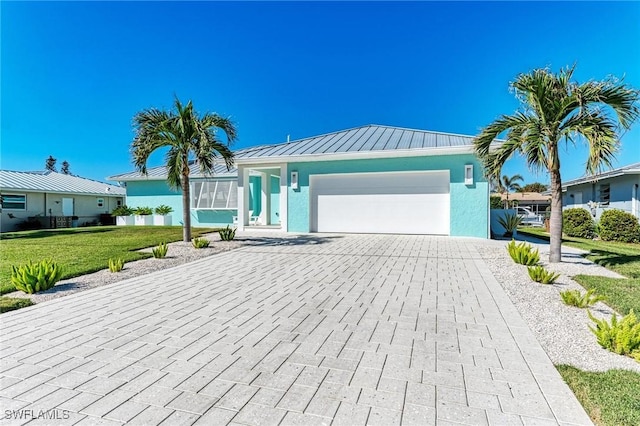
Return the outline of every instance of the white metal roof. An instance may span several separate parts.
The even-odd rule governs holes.
[[[597,174],[596,175],[586,176],[564,182],[562,186],[564,188],[581,184],[593,182],[605,179],[623,175],[634,174],[640,174],[640,163],[634,163],[629,165]]]
[[[117,186],[76,176],[49,171],[27,172],[0,170],[0,191],[29,191],[55,193],[78,194],[109,196],[124,196],[126,192],[124,188]]]
[[[148,168],[146,176],[137,171],[129,172],[108,177],[109,180],[116,181],[129,181],[152,180],[163,180],[167,178],[167,170],[166,166],[160,166],[156,167]],[[234,166],[228,171],[225,164],[220,164],[216,163],[214,166],[214,172],[210,176],[206,176],[201,173],[199,165],[193,161],[190,162],[190,178],[221,177],[237,177],[237,170]]]
[[[326,154],[380,152],[402,151],[435,148],[473,148],[473,136],[468,136],[437,132],[376,125],[368,125],[279,144],[259,146],[243,150],[236,153],[236,159],[257,159],[271,157],[284,157]]]

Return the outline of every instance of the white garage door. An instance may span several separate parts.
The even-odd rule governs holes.
[[[311,230],[317,232],[382,233],[449,235],[450,225],[449,171],[431,171],[427,172],[399,172],[315,175],[310,176]]]

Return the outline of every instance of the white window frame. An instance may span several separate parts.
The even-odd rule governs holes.
[[[609,206],[610,202],[610,197],[611,187],[610,183],[602,183],[599,187],[599,202],[601,206]],[[604,195],[605,191],[606,193],[606,198]]]
[[[27,209],[27,195],[25,194],[2,194],[2,199],[3,203],[1,208],[4,210],[21,211],[26,211]],[[24,199],[24,208],[16,208],[6,207],[4,199],[8,196],[15,197],[23,197]]]
[[[194,210],[237,210],[237,180],[221,179],[194,181],[190,182],[191,198],[191,208]],[[224,207],[215,207],[214,204],[219,194],[219,190],[226,195],[226,203]],[[203,193],[207,195],[208,205],[204,207],[198,207],[202,205]],[[220,183],[226,183],[229,182],[228,190],[222,191]],[[196,184],[200,184],[199,192],[198,190],[196,194]],[[233,205],[232,200],[235,200],[235,205]],[[205,186],[209,190],[205,192]],[[231,196],[235,190],[235,196]]]

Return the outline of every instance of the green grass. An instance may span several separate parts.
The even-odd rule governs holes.
[[[585,372],[570,366],[560,365],[556,367],[596,425],[636,426],[640,424],[640,374],[631,371],[621,370],[610,370],[603,373]]]
[[[0,297],[0,313],[3,313],[29,306],[34,305],[29,299],[15,298],[4,297]]]
[[[121,258],[126,262],[152,257],[151,253],[140,253],[135,250],[155,246],[162,242],[182,241],[182,226],[168,227],[154,226],[142,227],[109,226],[105,227],[73,228],[67,229],[29,231],[0,234],[0,295],[16,290],[10,282],[11,265],[23,264],[30,260],[37,261],[47,258],[51,258],[64,267],[63,279],[74,277],[108,268],[108,258]],[[192,231],[193,238],[216,230],[211,228],[199,228]]]
[[[603,241],[596,241],[578,238],[564,237],[563,244],[591,252],[585,257],[593,262],[629,278],[626,279],[616,279],[597,276],[578,275],[573,278],[586,289],[594,289],[596,293],[605,297],[604,302],[621,314],[626,315],[631,309],[640,314],[640,244],[623,243]],[[538,228],[523,228],[518,232],[548,240],[549,236],[545,231]]]

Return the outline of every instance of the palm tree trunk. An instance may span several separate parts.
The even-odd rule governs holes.
[[[188,175],[182,175],[182,193],[183,215],[183,242],[191,242],[191,228],[190,205],[190,192],[189,179]]]
[[[561,262],[562,220],[562,188],[559,166],[550,168],[551,188],[551,201],[550,226],[550,248],[549,263],[556,263]]]

